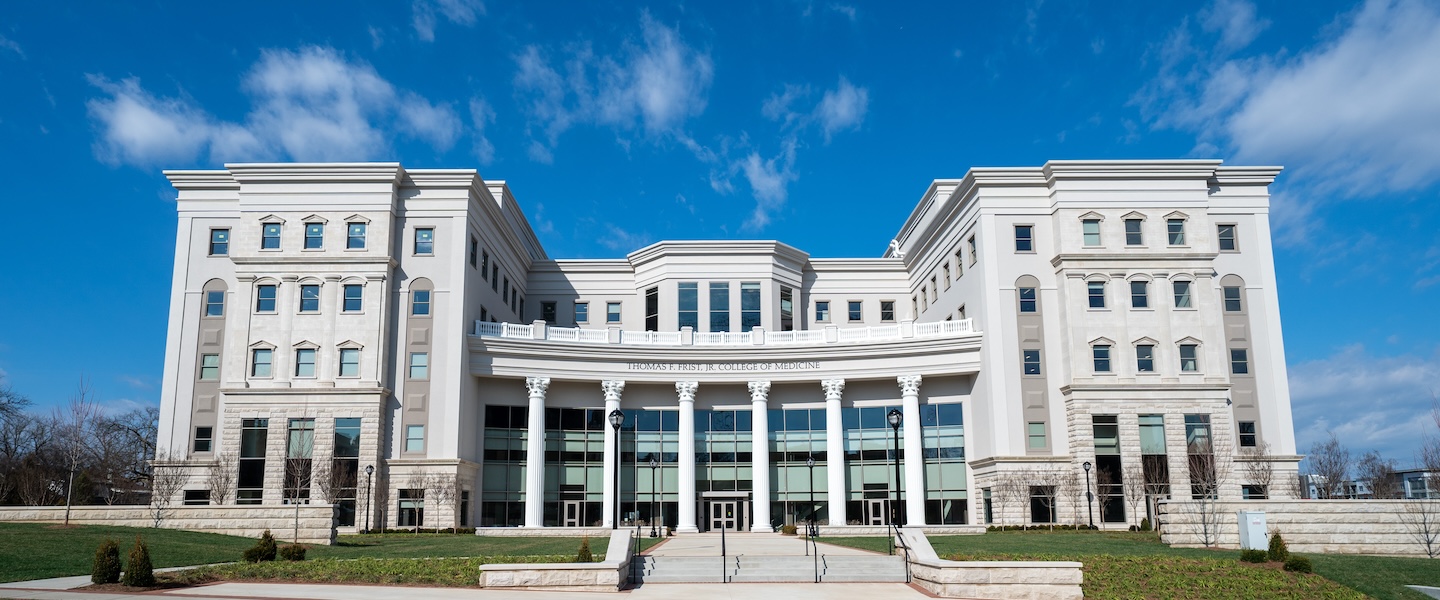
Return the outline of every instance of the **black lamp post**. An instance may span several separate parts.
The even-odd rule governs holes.
[[[621,511],[620,476],[621,467],[620,444],[620,430],[624,420],[624,413],[618,409],[614,409],[608,415],[608,419],[615,433],[614,456],[615,454],[614,488],[615,517],[611,529],[618,529]]]
[[[371,528],[370,515],[370,508],[373,503],[373,479],[374,465],[368,465],[364,468],[367,475],[367,482],[366,509],[365,514],[366,526],[365,530],[368,534]]]
[[[652,526],[650,537],[654,538],[658,537],[658,532],[656,524],[657,488],[657,479],[656,475],[659,462],[653,453],[649,460],[648,465],[652,471],[652,512],[650,519]]]
[[[814,481],[813,472],[816,462],[812,454],[806,458],[806,464],[809,473],[810,507],[810,513],[809,517],[810,529],[813,531],[816,521],[816,505],[814,501]]]
[[[894,503],[891,509],[891,523],[898,526],[904,524],[898,519],[901,488],[900,455],[899,456],[900,448],[899,443],[898,430],[903,420],[903,414],[897,409],[892,408],[887,414],[887,419],[893,431],[893,438],[895,462],[895,477],[896,487]]]
[[[1085,461],[1082,466],[1085,472],[1087,491],[1086,489],[1087,505],[1087,512],[1089,520],[1089,527],[1094,530],[1093,513],[1093,493],[1091,492],[1090,473],[1092,466],[1092,462]]]

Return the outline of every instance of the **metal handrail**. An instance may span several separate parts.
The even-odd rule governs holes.
[[[725,524],[726,520],[722,512],[722,517],[719,521],[721,526],[721,536],[722,564],[721,583],[729,583],[726,573],[728,568],[728,563],[726,542],[725,533]]]
[[[911,547],[905,540],[900,531],[899,525],[892,523],[891,526],[894,530],[893,540],[898,543],[900,548],[904,550],[904,561],[906,573],[906,582],[910,584],[912,580],[911,559],[913,553]]]
[[[818,525],[812,517],[807,525],[806,532],[807,543],[813,551],[812,553],[814,564],[814,583],[820,583],[821,579],[819,569],[819,558],[818,545],[815,540],[819,535]]]
[[[631,558],[631,578],[632,586],[639,583],[639,569],[638,565],[642,561],[641,556],[641,544],[639,527],[637,524],[637,530],[631,535],[634,542],[634,551]]]

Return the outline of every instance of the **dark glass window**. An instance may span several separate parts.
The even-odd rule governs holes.
[[[1023,287],[1019,289],[1019,311],[1022,313],[1032,313],[1037,312],[1037,290],[1033,287]]]
[[[893,300],[883,300],[880,302],[881,320],[883,322],[893,322],[895,319],[895,304]]]
[[[1237,250],[1236,230],[1236,226],[1232,224],[1218,225],[1217,230],[1217,239],[1220,251],[1233,251]]]
[[[1132,302],[1132,308],[1148,308],[1148,281],[1131,281],[1130,286]]]
[[[793,288],[782,286],[780,290],[780,331],[791,331],[794,329],[793,324]]]
[[[1243,309],[1241,295],[1241,288],[1238,286],[1227,286],[1223,288],[1224,310],[1227,312],[1241,312]]]
[[[433,254],[434,232],[433,228],[417,228],[415,231],[414,248],[414,254]]]
[[[557,303],[553,301],[542,301],[541,306],[541,319],[547,323],[551,324],[556,323]]]
[[[647,288],[645,295],[645,308],[646,312],[645,331],[659,331],[659,295],[658,286]]]
[[[320,286],[312,284],[301,285],[300,312],[318,312],[320,300]]]
[[[690,327],[694,330],[699,330],[698,319],[698,282],[681,282],[677,284],[678,328]]]
[[[363,300],[363,286],[356,284],[348,284],[343,286],[343,311],[348,312],[358,312],[362,310]]]
[[[229,229],[211,229],[211,237],[209,247],[209,254],[213,256],[222,256],[228,254],[229,234]]]
[[[1138,219],[1127,219],[1124,221],[1126,240],[1126,244],[1130,246],[1138,246],[1143,244],[1142,229],[1141,231],[1142,220]]]
[[[366,246],[366,231],[367,227],[365,223],[349,223],[347,227],[347,249],[364,249]]]
[[[1240,447],[1257,447],[1257,442],[1256,425],[1254,421],[1240,421],[1238,424]]]
[[[213,436],[213,427],[195,427],[194,452],[209,452],[212,450]]]
[[[225,291],[206,291],[205,311],[205,315],[209,317],[219,317],[224,315],[224,301]]]
[[[1023,373],[1026,375],[1041,375],[1040,350],[1036,349],[1022,350]]]
[[[863,320],[862,307],[862,301],[848,301],[848,317],[849,321],[856,322]]]
[[[277,286],[267,284],[257,286],[256,312],[275,312],[276,308]]]
[[[425,316],[430,314],[431,308],[431,290],[412,290],[412,315],[419,316]]]
[[[1232,348],[1230,351],[1230,358],[1232,374],[1243,375],[1249,373],[1248,362],[1248,354],[1247,349],[1241,348]]]
[[[280,249],[281,224],[262,224],[262,249]]]
[[[1100,281],[1087,282],[1087,289],[1089,305],[1090,308],[1105,308],[1105,283]]]
[[[1018,252],[1031,252],[1034,250],[1033,241],[1033,227],[1029,225],[1015,225],[1015,250]]]
[[[709,331],[714,332],[730,332],[729,305],[729,289],[728,282],[711,282],[709,286],[710,298],[710,324]]]
[[[741,332],[748,332],[761,325],[761,301],[760,284],[756,282],[742,282],[740,288],[741,316]]]
[[[1137,367],[1137,371],[1144,373],[1154,372],[1154,346],[1146,344],[1136,345]]]
[[[304,249],[319,249],[323,248],[323,239],[324,225],[320,223],[308,223],[305,228]]]
[[[1111,346],[1107,345],[1096,345],[1092,347],[1094,371],[1098,373],[1111,372],[1111,367],[1110,356]]]

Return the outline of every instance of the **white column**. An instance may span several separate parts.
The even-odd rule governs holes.
[[[612,528],[615,524],[615,515],[617,496],[616,483],[615,479],[618,467],[618,458],[616,450],[617,431],[609,424],[609,414],[619,409],[621,394],[625,386],[624,380],[606,380],[601,382],[605,401],[604,439],[603,468],[604,475],[602,502],[603,526]]]
[[[842,526],[848,523],[846,512],[846,501],[848,497],[845,478],[846,468],[844,449],[844,429],[841,408],[841,399],[846,380],[840,379],[822,380],[826,402],[826,465],[828,481],[827,489],[829,524]]]
[[[675,384],[679,402],[679,452],[677,533],[698,533],[696,519],[696,466],[695,447],[694,402],[695,394],[698,388],[698,382],[690,381],[682,381]]]
[[[924,456],[918,392],[921,382],[921,375],[897,377],[902,393],[904,436],[905,502],[907,514],[905,521],[906,526],[925,525],[924,501],[925,497],[924,472]]]
[[[770,487],[769,474],[767,397],[771,386],[769,381],[749,381],[748,386],[752,400],[752,499],[751,531],[773,531],[770,521]]]
[[[526,382],[529,398],[526,468],[525,513],[524,527],[543,527],[544,471],[544,398],[551,379],[544,377],[528,377]]]

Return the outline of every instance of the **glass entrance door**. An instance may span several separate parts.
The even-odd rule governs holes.
[[[574,500],[567,500],[562,502],[562,526],[567,527],[578,527],[582,526],[582,509],[583,505],[582,501]]]
[[[732,531],[736,530],[739,519],[739,511],[738,502],[733,500],[711,500],[710,504],[710,530],[718,530],[722,528]]]
[[[889,501],[881,499],[871,499],[865,501],[865,521],[867,525],[883,525],[887,524],[887,513],[886,506]]]

